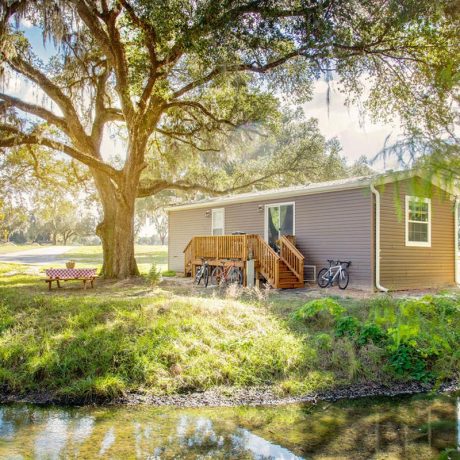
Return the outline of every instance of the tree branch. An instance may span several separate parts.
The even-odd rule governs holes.
[[[218,189],[202,184],[196,184],[185,181],[167,182],[169,181],[159,180],[155,181],[149,185],[143,186],[141,185],[138,189],[138,196],[139,198],[151,196],[163,190],[178,190],[187,192],[198,191],[211,195],[217,196],[221,196],[236,192],[247,188],[258,183],[260,183],[280,173],[277,171],[255,179],[254,179],[244,184],[224,189]]]
[[[167,109],[173,107],[191,107],[199,110],[205,115],[217,123],[222,124],[226,124],[234,128],[238,126],[229,120],[225,119],[221,119],[217,117],[211,112],[202,104],[196,101],[181,100],[179,101],[174,101],[169,103],[164,106],[166,110]]]
[[[62,90],[37,69],[18,55],[7,61],[15,71],[25,76],[38,85],[60,108],[63,112],[68,130],[66,133],[72,137],[77,145],[83,150],[93,152],[92,144],[80,121],[77,113],[69,97],[64,94]]]
[[[69,135],[68,127],[65,119],[56,115],[44,108],[40,106],[32,104],[27,103],[15,97],[10,96],[0,92],[0,100],[4,100],[4,104],[0,104],[0,110],[5,107],[11,106],[15,107],[24,112],[32,114],[37,116],[41,118],[50,124],[54,125],[62,131],[68,135]]]
[[[0,132],[5,132],[11,135],[0,139],[0,147],[8,148],[15,147],[19,145],[41,145],[57,151],[62,152],[88,166],[88,167],[96,169],[106,174],[118,183],[121,179],[121,172],[97,159],[91,156],[81,152],[61,142],[34,134],[30,134],[24,133],[17,128],[10,125],[0,124]]]
[[[120,4],[124,7],[127,12],[133,23],[141,29],[144,33],[144,43],[149,53],[151,61],[152,66],[156,68],[158,61],[155,47],[157,40],[157,36],[156,31],[152,25],[147,23],[138,16],[136,14],[133,7],[129,3],[127,0],[119,0]]]
[[[102,139],[103,129],[106,117],[106,111],[104,101],[106,87],[106,83],[109,75],[109,70],[106,62],[106,65],[101,75],[97,76],[96,92],[95,101],[95,115],[91,133],[91,137],[96,149],[99,150]]]
[[[159,132],[159,133],[179,141],[183,143],[191,146],[197,150],[203,152],[219,152],[220,150],[218,149],[201,147],[194,142],[193,141],[184,139],[180,137],[181,135],[186,136],[191,136],[194,134],[182,133],[177,133],[164,130],[160,128],[155,128],[155,131]]]
[[[304,55],[308,48],[302,47],[264,65],[256,65],[255,63],[247,64],[240,64],[217,67],[206,75],[186,85],[173,93],[172,99],[178,98],[188,92],[212,80],[217,76],[227,72],[235,72],[248,71],[262,74],[266,72],[282,65],[294,57]],[[308,56],[313,59],[318,56],[312,55]]]
[[[121,41],[119,32],[116,26],[116,22],[119,12],[117,9],[108,10],[101,14],[91,5],[84,0],[72,0],[82,20],[97,40],[110,61],[112,61],[116,76],[116,90],[120,99],[123,112],[126,120],[131,120],[135,111],[129,94],[128,67],[123,45]],[[99,20],[103,21],[106,27],[107,31],[102,28]]]

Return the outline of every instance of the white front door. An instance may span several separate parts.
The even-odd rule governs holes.
[[[276,249],[276,241],[283,235],[295,235],[295,203],[281,203],[279,204],[271,204],[265,206],[265,239],[270,246]]]

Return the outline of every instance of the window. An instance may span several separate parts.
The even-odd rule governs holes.
[[[406,246],[431,247],[431,200],[428,198],[421,198],[410,196],[406,196],[405,208],[406,220]]]
[[[224,227],[225,215],[224,208],[214,208],[216,209],[212,209],[212,235],[223,235],[224,233]]]

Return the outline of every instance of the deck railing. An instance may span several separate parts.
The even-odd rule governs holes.
[[[219,236],[196,236],[192,238],[192,258],[198,259],[203,258],[228,259],[236,259],[247,260],[248,256],[248,246],[247,241],[248,235],[221,235]]]
[[[291,241],[290,239],[283,235],[280,239],[280,257],[283,262],[287,265],[296,276],[300,282],[303,282],[304,276],[304,257],[296,247]]]
[[[189,242],[185,248],[183,252],[184,252],[184,274],[188,273],[189,268],[191,268],[193,255],[192,252],[192,245],[193,239],[189,241]]]
[[[254,254],[254,258],[258,260],[259,264],[259,270],[272,286],[278,287],[279,283],[279,263],[280,257],[276,253],[263,239],[260,235],[255,235],[251,242],[252,242]]]

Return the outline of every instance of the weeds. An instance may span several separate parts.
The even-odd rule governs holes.
[[[360,302],[327,298],[315,300],[297,308],[265,290],[233,288],[209,297],[195,297],[188,291],[183,295],[160,288],[146,291],[143,283],[136,288],[109,285],[90,292],[68,289],[46,293],[36,277],[28,275],[0,277],[0,388],[6,392],[20,393],[43,392],[79,399],[112,398],[127,392],[138,391],[160,395],[203,390],[217,386],[229,388],[270,385],[281,394],[300,394],[345,384],[374,381],[390,383],[397,380],[440,380],[458,377],[460,366],[460,311],[458,298],[446,295],[394,301],[389,297]]]
[[[379,298],[364,308],[368,313],[365,322],[347,311],[331,299],[321,299],[310,302],[297,310],[292,316],[296,321],[304,321],[308,319],[311,328],[323,328],[324,332],[317,334],[314,339],[323,356],[323,360],[328,361],[340,377],[348,373],[348,378],[351,382],[361,375],[372,380],[372,374],[379,375],[379,368],[384,368],[387,380],[396,379],[426,381],[457,377],[460,367],[460,356],[457,345],[460,339],[460,304],[458,298],[446,296],[426,296],[419,299],[394,300],[389,297]]]
[[[161,295],[135,300],[110,298],[51,295],[18,294],[15,290],[4,289],[0,292],[2,327],[0,334],[0,386],[7,391],[18,393],[45,391],[71,398],[113,397],[131,391],[144,391],[156,394],[167,394],[191,391],[201,391],[214,386],[238,386],[267,385],[284,380],[294,371],[302,371],[310,359],[308,347],[281,323],[258,307],[234,299],[200,298]]]
[[[157,265],[155,262],[153,262],[149,271],[147,275],[147,278],[150,284],[153,286],[157,285],[161,280],[162,274],[161,270]]]

